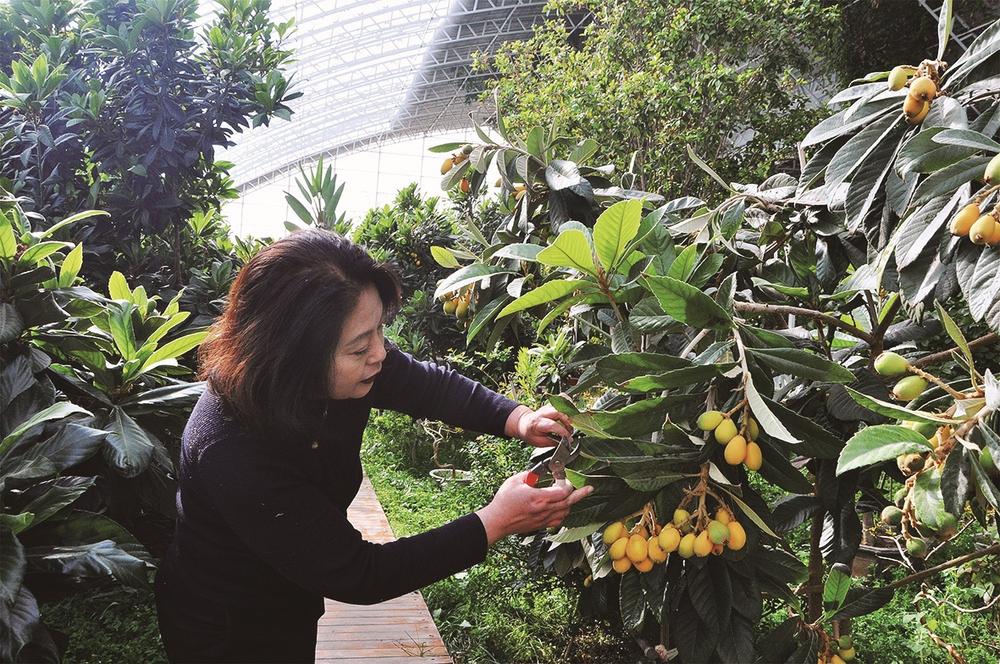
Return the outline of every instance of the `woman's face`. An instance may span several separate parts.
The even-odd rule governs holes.
[[[383,305],[374,286],[369,286],[362,293],[355,308],[346,318],[339,342],[336,347],[328,381],[332,399],[363,398],[369,391],[386,355],[383,330]]]

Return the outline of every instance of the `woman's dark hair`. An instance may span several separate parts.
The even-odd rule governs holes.
[[[384,306],[386,323],[400,310],[400,277],[390,265],[377,263],[363,248],[334,233],[314,228],[293,233],[263,249],[244,266],[231,286],[224,314],[215,322],[199,350],[200,376],[248,426],[261,428],[270,432],[308,436],[317,429],[325,400],[329,398],[328,380],[330,364],[345,322],[366,288],[374,285]]]

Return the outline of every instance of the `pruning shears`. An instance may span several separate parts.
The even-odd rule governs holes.
[[[563,484],[567,483],[566,474],[566,466],[578,456],[580,451],[580,444],[571,436],[562,436],[550,457],[534,465],[529,471],[524,482],[533,488],[544,476],[551,475],[556,484]]]

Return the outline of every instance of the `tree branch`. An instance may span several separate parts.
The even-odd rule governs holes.
[[[734,302],[733,306],[736,311],[751,313],[793,315],[800,316],[826,322],[871,345],[874,340],[873,335],[832,315],[814,310],[791,306],[744,302]]]
[[[956,347],[947,350],[922,357],[910,362],[910,365],[916,367],[922,367],[950,359],[952,353],[961,351]],[[1000,341],[1000,336],[995,333],[989,333],[967,343],[970,349]]]
[[[988,555],[993,555],[1000,554],[1000,544],[993,545],[955,558],[930,568],[921,571],[898,580],[884,587],[895,590],[901,587],[927,578],[945,570]]]

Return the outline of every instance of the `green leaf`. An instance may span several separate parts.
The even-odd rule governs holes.
[[[10,514],[0,513],[0,530],[8,530],[16,535],[23,531],[28,529],[34,523],[35,517],[35,513],[28,511],[24,511],[17,514]]]
[[[625,390],[640,392],[648,392],[697,384],[707,381],[732,368],[735,364],[698,365],[673,370],[657,374],[636,377],[625,382],[622,386]]]
[[[605,355],[596,361],[596,368],[602,379],[612,384],[616,384],[637,376],[659,373],[666,371],[693,366],[691,361],[667,354],[638,352]]]
[[[835,613],[831,616],[829,620],[841,620],[859,617],[877,611],[888,603],[894,597],[894,590],[887,586],[867,592],[861,590],[856,596],[854,592],[849,593],[847,602]]]
[[[839,609],[846,598],[851,586],[851,578],[850,569],[841,564],[834,564],[824,585],[823,594],[823,600],[824,608],[828,611]],[[847,569],[846,574],[844,569]]]
[[[654,465],[648,465],[642,468],[627,473],[622,478],[629,487],[637,491],[648,492],[657,491],[670,484],[691,476],[691,473],[685,473],[674,470],[659,468]]]
[[[140,369],[140,373],[145,373],[160,365],[171,361],[198,346],[207,335],[209,330],[203,330],[180,337],[171,341],[154,351],[142,365]]]
[[[775,538],[781,539],[764,521],[754,510],[741,499],[727,489],[721,487],[730,497],[761,531]]]
[[[594,263],[590,245],[586,236],[582,231],[575,229],[569,229],[560,233],[554,242],[539,253],[536,258],[539,263],[552,266],[572,268],[591,275],[596,276],[596,267]]]
[[[790,432],[783,422],[773,413],[756,388],[751,375],[745,373],[745,395],[753,415],[765,432],[774,437],[789,443],[796,443],[800,442],[798,438]]]
[[[625,437],[638,437],[662,429],[667,411],[669,407],[684,403],[690,399],[690,395],[676,395],[663,397],[647,398],[614,411],[593,411],[592,415],[596,423],[605,431],[612,436]]]
[[[729,192],[733,191],[730,185],[704,161],[694,152],[690,145],[686,145],[687,154],[692,161],[702,170],[706,173],[722,187],[725,191]]]
[[[63,228],[82,220],[93,217],[98,216],[110,217],[110,213],[98,210],[87,210],[72,215],[54,224],[42,233],[39,238],[43,240],[51,236]]]
[[[572,161],[555,159],[547,164],[544,173],[545,180],[551,191],[569,190],[578,195],[588,198],[593,198],[593,188],[589,181],[582,177],[577,164]]]
[[[605,524],[602,522],[594,522],[586,525],[569,528],[562,528],[555,534],[546,536],[545,540],[557,543],[566,543],[577,542],[587,538],[592,534],[601,529]],[[567,480],[571,471],[567,468]],[[577,473],[573,473],[579,477],[583,477]]]
[[[96,477],[86,477],[68,476],[46,481],[34,486],[32,491],[45,491],[25,505],[24,510],[35,514],[30,526],[34,527],[53,516],[74,502],[94,484]]]
[[[521,296],[509,304],[498,314],[496,318],[501,318],[532,307],[564,297],[591,283],[583,280],[560,279],[544,283],[539,287]]]
[[[458,142],[453,142],[449,143],[445,143],[430,147],[428,150],[433,153],[438,153],[453,152],[463,147],[466,143]]]
[[[512,299],[508,294],[504,293],[488,303],[484,306],[479,306],[473,318],[469,324],[467,335],[467,344],[472,342],[486,327],[489,322],[494,320],[498,311],[504,307]]]
[[[41,242],[30,247],[19,257],[18,262],[24,264],[35,265],[40,263],[53,254],[69,246],[67,243],[56,241],[51,241],[47,242]]]
[[[1000,50],[1000,22],[995,22],[982,31],[979,35],[967,48],[954,64],[946,70],[944,77],[945,87],[948,91],[953,91],[957,83],[961,81]]]
[[[849,439],[841,453],[836,472],[838,476],[850,470],[868,466],[892,459],[904,454],[929,451],[934,448],[923,435],[911,429],[894,425],[877,425],[864,428]]]
[[[841,365],[827,360],[816,354],[808,351],[792,348],[773,348],[763,349],[747,348],[748,352],[756,358],[780,372],[816,381],[840,383],[849,383],[855,380],[854,375]]]
[[[862,108],[855,111],[848,122],[844,119],[852,107],[843,110],[821,122],[810,130],[801,143],[802,147],[806,148],[852,132],[857,129],[866,126],[881,115],[892,112],[893,108],[899,109],[900,98],[895,97],[885,99],[875,100],[866,104]]]
[[[0,443],[0,458],[29,430],[43,423],[64,418],[74,414],[93,415],[88,411],[70,402],[59,402],[36,413],[8,434]]]
[[[72,286],[82,266],[83,258],[83,248],[82,244],[77,244],[67,255],[60,267],[58,282],[58,287],[65,288]]]
[[[109,577],[119,583],[134,588],[148,590],[147,571],[146,563],[141,559],[123,550],[121,546],[110,540],[103,540],[92,543],[69,546],[60,546],[55,549],[43,548],[35,551],[29,550],[27,557],[30,565],[34,568],[45,572],[84,577]]]
[[[108,288],[109,295],[111,299],[131,302],[132,298],[132,292],[123,274],[115,270],[109,279]]]
[[[0,258],[7,259],[14,257],[17,249],[17,242],[13,230],[5,216],[0,211]]]
[[[916,517],[919,522],[932,529],[936,530],[941,527],[942,518],[945,513],[944,501],[941,486],[941,474],[938,466],[920,471],[917,475],[911,494]]]
[[[430,249],[433,259],[442,267],[451,269],[454,268],[458,268],[460,265],[452,252],[447,248],[436,245],[432,245]]]
[[[671,264],[665,275],[678,280],[687,282],[697,266],[700,255],[697,245],[691,244],[683,249],[676,257]]]
[[[189,317],[190,312],[179,312],[171,316],[152,332],[145,341],[145,344],[156,343],[179,324],[183,322]]]
[[[957,258],[956,267],[959,284],[973,319],[980,322],[987,314],[1000,290],[1000,253],[991,247],[979,247],[969,244],[960,247]]]
[[[952,29],[953,19],[953,0],[945,0],[939,10],[938,33],[938,49],[936,59],[940,61],[944,55]]]
[[[984,169],[990,158],[983,156],[971,156],[964,160],[936,172],[927,177],[917,188],[909,205],[919,205],[933,198],[946,194],[950,195],[961,186],[982,177]]]
[[[847,228],[852,231],[862,226],[883,195],[885,180],[892,167],[893,158],[898,150],[898,146],[906,126],[905,121],[891,126],[892,133],[889,139],[880,141],[876,146],[871,155],[867,158],[851,180],[845,201],[847,212]]]
[[[0,601],[5,609],[14,604],[20,590],[26,568],[25,556],[23,547],[11,529],[0,528]]]
[[[130,301],[123,304],[119,302],[108,308],[108,320],[111,334],[117,347],[123,359],[130,360],[135,359],[136,349],[136,343],[132,319],[132,313],[136,308]]]
[[[977,151],[985,151],[991,153],[996,153],[1000,152],[1000,144],[979,132],[968,129],[946,129],[933,135],[932,140],[936,144],[949,145],[970,148]]]
[[[286,192],[284,196],[287,204],[301,221],[307,225],[313,225],[315,221],[312,214],[298,198],[292,194]]]
[[[733,322],[728,313],[724,310],[710,297],[694,286],[668,276],[646,276],[643,281],[649,291],[656,297],[665,313],[677,320],[696,328],[708,328],[720,331],[730,330]]]
[[[977,382],[974,362],[971,350],[965,337],[956,323],[938,301],[935,299],[935,307],[943,325],[948,334],[962,352],[970,371],[970,376],[973,388],[977,388]]]
[[[515,243],[513,244],[505,245],[492,254],[492,258],[505,258],[521,260],[536,261],[539,253],[546,248],[544,246],[528,243]]]
[[[529,131],[525,143],[527,152],[531,155],[544,163],[544,152],[546,147],[545,140],[545,133],[543,128],[539,126],[534,126]]]
[[[909,172],[924,173],[931,173],[952,165],[974,154],[975,150],[951,145],[943,145],[934,141],[934,136],[949,129],[941,126],[924,129],[904,143],[895,159],[895,168],[901,175]]]
[[[832,158],[827,166],[825,173],[825,183],[830,186],[835,186],[845,181],[866,159],[870,157],[881,142],[888,139],[895,130],[895,126],[899,119],[894,116],[890,115],[879,119],[863,129],[845,143]]]
[[[950,196],[942,196],[931,199],[905,216],[896,233],[897,241],[894,251],[897,269],[903,269],[920,259],[927,245],[932,243],[936,246],[940,240],[941,230],[947,223],[957,205],[968,196],[968,187],[962,186]]]
[[[635,238],[642,220],[642,201],[635,199],[617,202],[600,214],[593,229],[593,241],[598,258],[607,271],[612,272],[623,256],[624,250],[628,243]]]
[[[640,582],[639,573],[631,570],[622,576],[620,587],[620,609],[624,628],[632,632],[637,632],[641,629],[645,615],[645,595]]]
[[[844,442],[832,434],[825,428],[818,425],[811,419],[803,416],[770,399],[763,399],[772,413],[776,415],[791,433],[800,440],[793,448],[797,453],[817,459],[837,459]]]
[[[925,423],[948,424],[959,424],[957,420],[925,411],[908,409],[902,406],[882,401],[849,387],[844,387],[854,401],[873,412],[895,419]]]
[[[106,427],[109,432],[105,439],[105,458],[125,477],[135,477],[146,469],[154,453],[154,444],[143,428],[120,407],[114,406],[111,413],[111,418]]]
[[[0,303],[0,345],[5,344],[19,337],[24,330],[25,326],[23,318],[13,304],[7,303]]]
[[[433,296],[436,299],[449,292],[458,290],[464,286],[498,274],[512,274],[514,270],[498,266],[492,266],[481,263],[474,263],[458,270],[439,282]]]

